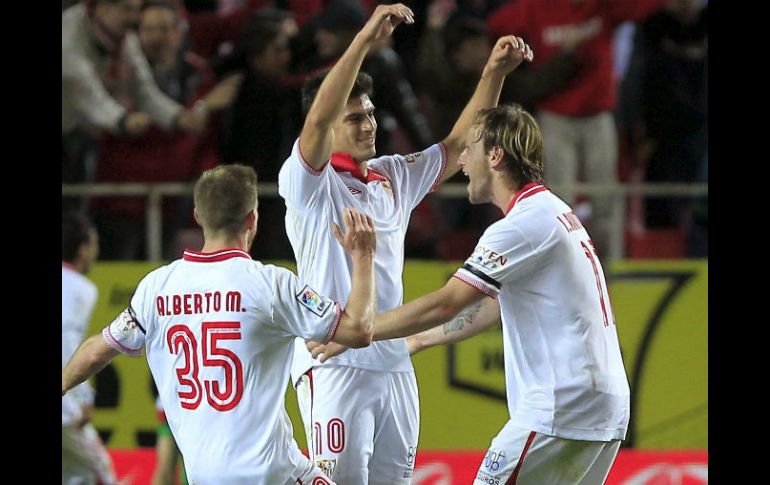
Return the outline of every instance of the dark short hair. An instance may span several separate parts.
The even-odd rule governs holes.
[[[314,100],[323,81],[329,73],[331,69],[326,69],[306,80],[302,89],[302,104],[303,112],[306,116]],[[355,98],[365,94],[371,97],[373,93],[373,81],[370,75],[364,72],[359,72],[357,76],[348,99]]]
[[[533,116],[517,104],[510,104],[481,110],[477,113],[475,125],[480,127],[479,138],[483,143],[484,151],[488,152],[495,146],[501,147],[504,153],[505,169],[514,182],[522,186],[531,182],[543,183],[543,138],[541,129]]]
[[[217,234],[232,235],[238,234],[243,227],[246,216],[256,207],[257,199],[257,175],[252,167],[241,165],[221,165],[204,172],[197,181],[194,188],[194,203],[197,210],[204,233],[209,232]]]
[[[93,227],[89,218],[81,212],[69,211],[62,214],[62,262],[75,263],[80,246],[90,241],[90,231]]]

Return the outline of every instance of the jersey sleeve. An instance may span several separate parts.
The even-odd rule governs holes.
[[[369,166],[376,170],[384,172],[393,182],[396,190],[409,212],[416,207],[428,193],[438,190],[441,178],[445,171],[447,164],[447,153],[445,145],[441,143],[431,146],[423,151],[410,154],[405,156],[397,155],[382,157],[371,162]]]
[[[278,190],[280,195],[291,205],[296,209],[303,211],[314,208],[318,203],[328,181],[328,162],[319,170],[314,169],[302,156],[300,152],[298,138],[293,145],[291,153],[281,168],[278,179]]]
[[[139,284],[128,307],[119,314],[112,323],[102,330],[102,336],[107,345],[124,354],[131,356],[139,356],[144,345],[148,320],[143,313],[143,308],[152,308],[152,304],[145,304],[145,300],[148,284],[146,276]]]
[[[274,324],[294,336],[326,343],[332,339],[336,331],[342,316],[342,308],[339,303],[322,295],[309,286],[303,283],[291,272],[281,268],[274,267],[272,308]]]
[[[529,273],[534,266],[538,253],[531,242],[520,229],[512,225],[504,226],[499,222],[490,226],[479,241],[473,253],[465,262],[464,266],[458,269],[453,276],[475,288],[490,297],[496,298],[503,284],[515,282],[519,278]]]

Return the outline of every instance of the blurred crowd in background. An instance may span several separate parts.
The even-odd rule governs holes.
[[[708,57],[707,0],[430,0],[405,2],[415,13],[415,24],[395,31],[392,41],[370,53],[361,69],[374,77],[378,155],[420,151],[446,136],[474,89],[495,39],[510,33],[524,38],[534,50],[534,58],[507,77],[500,103],[517,102],[536,115],[545,135],[545,183],[556,186],[578,183],[605,184],[638,182],[707,183]],[[379,2],[372,0],[87,0],[62,2],[62,184],[192,182],[207,168],[234,163],[254,166],[261,184],[276,184],[278,172],[303,124],[300,91],[305,77],[334,64]],[[671,257],[708,257],[708,197],[636,197],[627,204],[625,223],[627,257],[645,253],[639,246],[676,245]],[[471,206],[466,198],[428,197],[413,213],[406,243],[406,257],[460,260],[467,258],[483,230],[502,215],[493,205]],[[67,197],[63,197],[64,209],[83,209],[95,222],[101,238],[101,260],[145,260],[145,199],[141,197]],[[200,235],[192,217],[192,197],[165,197],[163,204],[163,258],[177,259],[184,247],[199,249]],[[283,224],[284,202],[280,197],[260,197],[259,231],[252,252],[257,259],[294,259]],[[588,227],[600,252],[605,252],[615,205],[609,196],[565,198]],[[640,234],[668,234],[668,239],[641,238]],[[449,182],[465,182],[462,172]]]

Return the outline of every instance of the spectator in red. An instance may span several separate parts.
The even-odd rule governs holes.
[[[660,7],[667,0],[513,0],[502,6],[488,17],[487,22],[493,37],[511,34],[519,35],[531,46],[534,53],[533,70],[566,51],[575,55],[576,72],[566,86],[546,96],[536,103],[538,121],[541,125],[545,141],[544,164],[545,179],[548,184],[559,185],[577,183],[582,173],[584,182],[614,184],[617,180],[618,142],[617,131],[612,113],[616,100],[616,86],[613,74],[613,60],[612,41],[616,28],[625,21],[640,20]],[[600,255],[607,254],[614,206],[612,197],[592,197],[591,202],[591,232]],[[574,197],[565,197],[565,201],[572,206]]]

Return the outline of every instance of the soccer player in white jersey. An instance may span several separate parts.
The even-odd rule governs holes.
[[[332,70],[308,81],[303,88],[303,103],[307,112],[303,129],[279,175],[279,192],[286,202],[286,229],[295,254],[300,277],[332,298],[343,299],[350,286],[350,262],[324,230],[331,222],[340,220],[343,208],[351,205],[372,215],[379,240],[375,260],[377,287],[377,309],[381,312],[400,306],[403,298],[402,276],[404,257],[404,240],[411,212],[423,198],[460,169],[454,162],[461,151],[464,137],[478,109],[496,105],[505,76],[533,53],[520,38],[510,36],[499,39],[489,58],[479,84],[450,134],[441,142],[415,154],[374,157],[377,125],[371,100],[371,78],[358,70],[371,47],[387,39],[401,22],[413,23],[412,11],[401,4],[379,5]],[[404,338],[345,353],[322,366],[312,360],[302,340],[298,340],[292,372],[309,446],[317,463],[342,485],[398,485],[411,483],[419,429],[419,405],[416,381]]]
[[[506,215],[487,229],[472,254],[444,287],[376,318],[374,340],[401,337],[423,331],[415,340],[426,345],[460,340],[502,321],[507,399],[510,419],[493,440],[475,479],[475,484],[564,485],[595,485],[603,483],[625,436],[629,417],[629,390],[603,270],[589,236],[569,206],[542,184],[542,134],[533,117],[515,104],[480,111],[458,162],[469,178],[469,202],[476,204],[492,202]],[[323,353],[329,358],[335,351],[311,344],[314,355]],[[425,330],[447,321],[442,329]]]
[[[66,364],[84,338],[98,295],[97,287],[85,276],[98,256],[99,243],[97,232],[85,215],[77,212],[68,212],[62,215],[62,368]],[[93,411],[95,392],[88,382],[83,382],[62,398],[62,484],[94,484],[98,482],[106,485],[116,483],[116,477],[111,460],[95,428],[90,422]]]
[[[343,221],[347,232],[343,234],[337,226],[330,226],[353,266],[353,284],[345,307],[317,292],[288,270],[252,261],[248,253],[257,230],[257,179],[253,168],[227,164],[204,172],[194,189],[195,219],[203,227],[204,245],[201,251],[186,250],[182,258],[151,272],[140,281],[128,307],[100,333],[86,340],[62,371],[62,394],[100,369],[118,354],[140,355],[143,346],[171,431],[183,456],[190,485],[320,485],[333,483],[302,454],[293,438],[292,427],[284,407],[285,386],[288,379],[294,338],[333,340],[356,348],[370,344],[374,311],[373,258],[376,246],[372,220],[353,209],[345,210]]]

